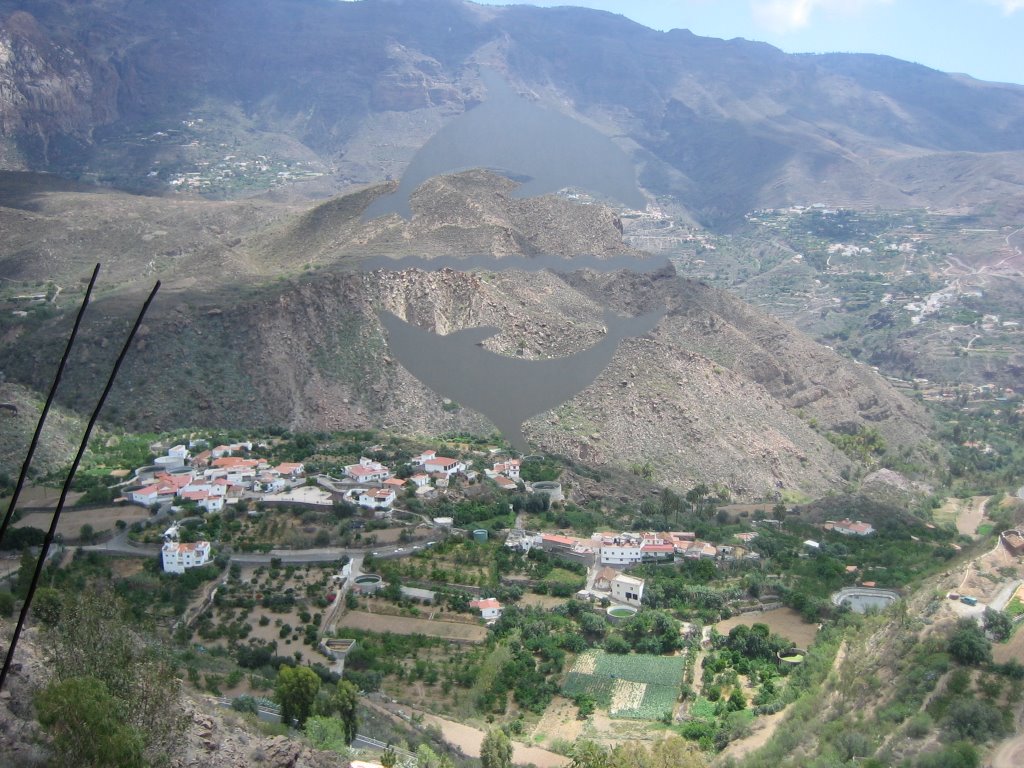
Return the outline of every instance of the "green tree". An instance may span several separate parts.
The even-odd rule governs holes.
[[[501,729],[490,729],[484,739],[481,746],[481,762],[482,768],[511,768],[512,760],[512,745],[507,735]]]
[[[741,688],[737,686],[733,690],[730,695],[728,701],[728,709],[731,711],[738,711],[746,709],[747,705],[747,700]]]
[[[15,604],[15,599],[12,593],[5,591],[0,591],[0,616],[9,617],[13,615]]]
[[[47,626],[53,626],[58,622],[61,613],[63,600],[60,591],[51,587],[38,587],[32,600],[32,616]]]
[[[423,743],[416,749],[416,764],[417,768],[440,768],[440,759],[436,752],[427,744]]]
[[[573,746],[571,754],[571,768],[608,768],[610,758],[609,751],[603,745],[588,739],[580,739]]]
[[[344,723],[336,718],[327,716],[313,716],[306,720],[304,731],[311,744],[318,749],[336,752],[342,754],[347,754],[350,741],[346,740]]]
[[[38,556],[27,548],[22,551],[20,556],[19,567],[16,580],[16,587],[13,591],[18,598],[23,600],[27,595],[34,573]]]
[[[389,743],[381,756],[381,765],[385,768],[394,768],[397,762],[397,756],[393,747]]]
[[[955,660],[964,665],[978,665],[991,661],[991,644],[982,630],[974,620],[969,618],[960,618],[955,626],[949,638],[948,645],[949,652]]]
[[[672,736],[656,741],[651,750],[651,768],[703,768],[706,764],[698,748],[691,742],[679,736]]]
[[[984,627],[985,631],[991,634],[997,641],[1001,642],[1007,640],[1012,633],[1013,627],[1011,618],[1005,613],[986,607],[983,617]]]
[[[358,726],[357,714],[358,700],[358,691],[355,685],[347,680],[339,680],[332,702],[344,727],[345,739],[346,744],[351,744],[357,734]]]
[[[298,667],[282,666],[279,672],[275,689],[275,700],[282,706],[281,721],[289,725],[296,721],[301,728],[310,716],[321,683],[320,678],[308,667]]]
[[[86,544],[92,544],[95,537],[95,531],[92,525],[87,523],[82,525],[80,529],[80,535],[79,537],[81,541]]]
[[[71,768],[91,767],[104,768],[142,768],[145,764],[143,756],[144,740],[141,732],[124,722],[123,703],[111,695],[102,681],[90,676],[52,682],[38,694],[35,700],[39,722],[51,737],[54,753],[53,765]]]

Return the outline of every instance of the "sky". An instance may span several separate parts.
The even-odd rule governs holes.
[[[855,52],[885,54],[947,72],[964,73],[982,80],[1024,84],[1024,0],[579,0],[530,0],[527,4],[539,6],[574,5],[615,12],[656,30],[683,28],[702,36],[730,39],[737,37],[766,42],[790,53]],[[474,0],[491,5],[511,5],[511,0]]]

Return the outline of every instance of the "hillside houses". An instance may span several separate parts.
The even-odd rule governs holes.
[[[275,467],[262,458],[247,458],[230,454],[231,449],[242,449],[253,444],[247,442],[226,446],[222,445],[192,457],[188,449],[181,444],[169,448],[166,458],[174,459],[172,463],[155,461],[153,467],[136,469],[136,477],[142,482],[141,486],[125,490],[124,498],[129,502],[148,507],[177,502],[189,502],[208,513],[221,512],[226,505],[237,503],[247,494],[255,495],[281,493],[304,481],[305,466],[301,463],[281,463]]]

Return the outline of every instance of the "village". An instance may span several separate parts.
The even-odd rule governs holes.
[[[138,446],[93,459],[105,480],[115,483],[109,514],[122,518],[113,536],[88,543],[81,537],[71,568],[111,568],[127,585],[128,599],[167,625],[188,655],[186,674],[196,690],[275,712],[269,694],[283,664],[309,666],[326,684],[343,678],[358,688],[366,708],[412,725],[409,715],[427,718],[451,741],[468,727],[480,736],[489,723],[501,723],[541,765],[563,765],[559,738],[639,739],[652,722],[661,721],[710,752],[740,744],[789,699],[805,659],[834,650],[820,628],[906,601],[905,584],[971,546],[983,518],[965,518],[959,536],[941,515],[936,522],[850,503],[792,506],[779,502],[728,505],[704,488],[687,495],[653,487],[633,472],[603,486],[608,496],[597,496],[572,465],[557,457],[516,455],[484,442],[438,442],[430,449],[414,438],[367,433],[203,438],[180,434]],[[1021,534],[1006,530],[989,565],[950,575],[946,591],[921,616],[982,621],[990,609],[1019,615]],[[145,463],[117,461],[113,455],[137,457]]]

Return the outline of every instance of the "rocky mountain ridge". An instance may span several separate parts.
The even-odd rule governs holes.
[[[305,431],[373,427],[424,435],[466,430],[486,434],[493,429],[481,415],[449,402],[414,379],[390,350],[377,313],[381,308],[436,334],[491,325],[499,332],[482,343],[493,352],[523,361],[568,356],[592,346],[603,337],[606,308],[626,318],[661,309],[668,314],[647,336],[622,341],[609,366],[592,385],[561,407],[527,422],[524,432],[533,446],[593,463],[625,466],[649,460],[659,482],[683,488],[701,482],[729,487],[738,497],[755,497],[784,488],[815,494],[841,485],[851,462],[826,439],[827,433],[877,428],[892,451],[928,451],[928,417],[918,405],[892,390],[884,379],[716,289],[677,277],[671,266],[652,270],[642,254],[626,249],[613,212],[552,197],[523,200],[510,198],[510,181],[483,171],[436,179],[413,197],[414,217],[407,223],[396,216],[363,223],[357,214],[380,190],[334,199],[300,213],[274,215],[233,248],[215,252],[219,261],[206,273],[196,260],[164,266],[165,287],[148,318],[106,414],[112,422],[149,431],[185,426],[277,425]],[[130,285],[95,300],[62,391],[65,405],[84,408],[142,296]],[[40,389],[68,321],[64,315],[32,322],[4,319],[3,367],[9,378]],[[430,255],[489,253],[492,267],[431,270]],[[403,251],[427,256],[418,267],[360,269],[361,258]],[[572,259],[592,254],[605,258],[633,255],[645,270],[577,268]],[[527,266],[540,254],[558,246],[564,268],[529,272],[505,266]],[[130,196],[116,195],[119,216],[131,218]],[[225,218],[206,222],[219,233],[235,215],[227,204]],[[138,214],[144,216],[153,199],[140,197]],[[99,249],[82,236],[83,255]],[[135,276],[139,290],[149,277]]]
[[[56,171],[166,192],[168,168],[197,168],[193,150],[166,133],[199,119],[227,149],[248,145],[321,164],[334,191],[400,176],[413,154],[447,121],[486,98],[480,68],[499,71],[520,93],[602,131],[632,155],[640,181],[649,196],[710,227],[728,227],[750,209],[813,202],[855,207],[973,209],[990,204],[1010,213],[1021,211],[1024,169],[1024,87],[981,82],[885,57],[849,54],[787,55],[763,43],[702,38],[683,30],[659,33],[612,14],[573,8],[492,7],[454,0],[369,0],[347,3],[226,0],[213,7],[197,0],[155,5],[134,0],[1,0],[0,5],[0,167]]]

